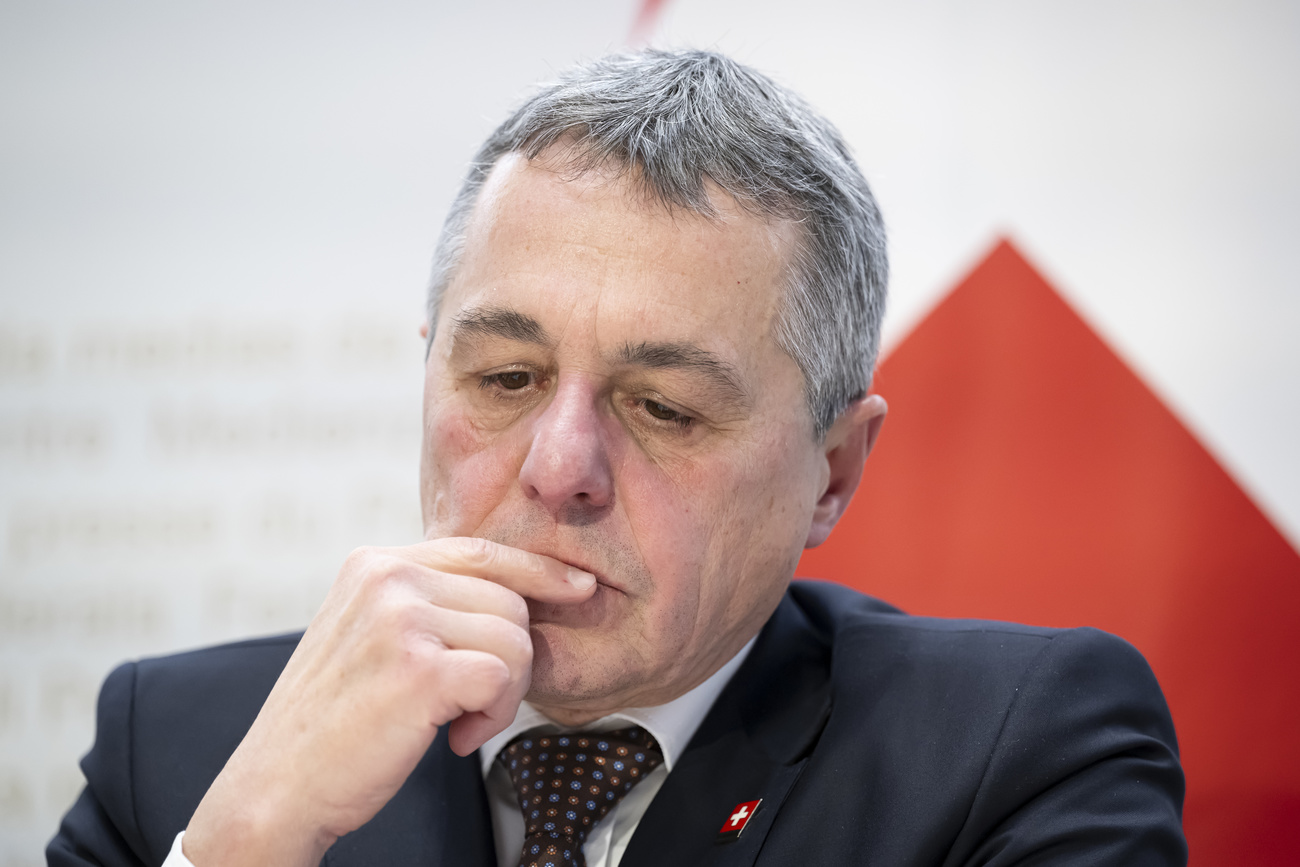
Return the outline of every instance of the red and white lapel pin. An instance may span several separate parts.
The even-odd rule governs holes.
[[[719,832],[719,839],[734,839],[739,837],[752,818],[761,803],[762,799],[739,803],[728,815]]]

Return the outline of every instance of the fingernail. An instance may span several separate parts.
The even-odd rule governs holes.
[[[566,576],[569,583],[577,589],[582,590],[590,589],[595,584],[596,580],[594,575],[578,569],[570,567]]]

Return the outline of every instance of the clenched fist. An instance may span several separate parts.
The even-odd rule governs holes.
[[[183,852],[198,867],[247,864],[317,864],[335,839],[367,822],[399,789],[429,747],[441,725],[449,725],[449,744],[458,754],[467,755],[510,723],[529,688],[532,654],[526,599],[557,604],[577,604],[591,596],[595,577],[554,559],[480,539],[447,537],[402,548],[362,548],[351,554],[250,730],[202,800],[185,833]]]

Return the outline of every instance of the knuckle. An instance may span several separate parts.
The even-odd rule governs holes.
[[[396,640],[406,653],[416,650],[427,644],[425,637],[428,633],[421,608],[405,599],[391,599],[382,604],[377,619],[377,630],[383,635],[389,636]]]
[[[343,572],[362,572],[368,563],[374,560],[378,554],[378,549],[372,546],[363,546],[353,549],[345,558]]]
[[[510,593],[503,599],[503,606],[507,619],[517,626],[521,627],[526,631],[530,616],[526,600],[517,594]]]
[[[499,642],[501,647],[501,656],[508,664],[513,662],[512,668],[519,668],[530,665],[533,652],[533,647],[530,634],[527,630],[511,625],[506,628],[502,629]]]
[[[470,654],[448,654],[442,658],[436,669],[430,671],[430,696],[437,696],[437,701],[446,704],[449,712],[455,709],[472,711],[482,709],[492,704],[508,687],[511,681],[510,670],[503,661],[488,654],[474,653]]]
[[[491,566],[496,558],[496,546],[486,539],[474,537],[466,537],[462,543],[462,555],[472,563],[482,566]]]
[[[491,703],[508,687],[512,679],[510,669],[504,661],[489,655],[477,655],[463,661],[466,688],[469,693],[478,699],[473,703],[480,705],[478,709]]]
[[[498,612],[504,617],[517,613],[518,607],[517,603],[522,603],[523,599],[516,593],[504,585],[488,579],[472,578],[467,585],[480,602],[494,612]]]
[[[500,672],[507,671],[505,663],[489,654],[450,653],[442,656],[435,671],[430,671],[430,677],[437,682],[439,692],[459,699],[466,693],[477,689],[477,685],[486,680],[497,680]]]
[[[377,553],[369,558],[360,574],[359,579],[363,586],[375,591],[379,591],[400,581],[410,570],[411,564],[397,557],[387,554]]]

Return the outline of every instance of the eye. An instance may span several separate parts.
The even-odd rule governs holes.
[[[526,387],[531,383],[532,377],[528,371],[505,371],[499,373],[491,374],[483,377],[480,385],[484,388],[495,386],[512,391],[521,389]]]
[[[695,419],[677,411],[661,403],[644,398],[641,403],[648,414],[657,419],[673,423],[682,428],[688,427]]]

